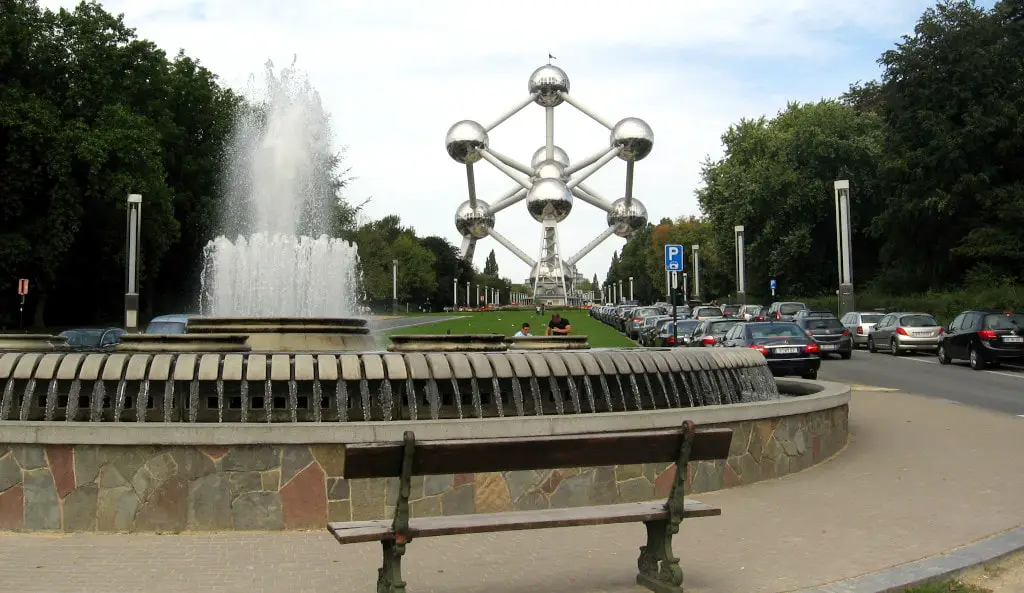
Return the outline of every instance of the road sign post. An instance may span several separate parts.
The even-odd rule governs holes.
[[[776,279],[772,278],[769,284],[771,292],[772,297],[774,301],[774,299],[776,295],[777,283]]]
[[[24,329],[24,307],[29,288],[29,279],[19,279],[18,286],[18,295],[20,296],[19,315],[19,329]]]
[[[678,288],[678,271],[671,271],[672,289],[672,325],[673,347],[675,347],[678,338],[677,333],[677,323],[678,319],[677,314]],[[668,261],[668,252],[666,249],[666,264]]]

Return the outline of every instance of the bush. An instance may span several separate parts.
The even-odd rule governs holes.
[[[968,309],[1000,309],[1019,310],[1024,309],[1024,286],[1010,285],[996,285],[985,288],[978,288],[947,292],[933,292],[900,296],[884,295],[867,292],[854,294],[856,310],[917,311],[931,313],[943,324],[950,322],[957,314]],[[811,308],[817,310],[829,310],[834,312],[838,311],[838,297],[834,295],[791,300],[804,302]]]

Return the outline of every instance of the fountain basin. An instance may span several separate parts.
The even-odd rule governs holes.
[[[390,336],[390,343],[387,349],[392,352],[501,352],[507,350],[506,338],[500,334],[414,334],[412,335],[396,335]]]
[[[508,344],[510,349],[519,350],[569,350],[590,349],[591,347],[586,335],[571,335],[567,336],[525,336],[508,338]]]
[[[185,334],[126,334],[122,335],[119,343],[116,348],[116,352],[133,353],[180,353],[241,352],[247,352],[251,350],[248,341],[248,336],[243,334],[205,334],[201,335]]]
[[[63,337],[46,334],[0,334],[0,351],[56,351],[67,347],[67,339]]]
[[[188,334],[239,334],[247,336],[250,349],[255,352],[325,352],[373,350],[377,347],[364,318],[296,318],[286,317],[264,318],[222,317],[194,317],[189,319],[187,329]]]
[[[387,518],[398,486],[394,479],[343,480],[345,444],[400,440],[405,430],[414,430],[419,439],[495,438],[675,427],[688,418],[699,425],[729,427],[735,431],[728,461],[692,463],[686,482],[689,495],[783,476],[812,466],[839,452],[847,441],[850,387],[831,383],[779,379],[778,389],[801,397],[728,405],[590,414],[527,416],[512,422],[497,418],[303,424],[254,423],[236,424],[229,429],[216,424],[4,422],[0,446],[0,528],[19,531],[80,531],[123,532],[321,529],[325,522]],[[529,472],[414,477],[412,495],[414,516],[428,516],[664,499],[675,471],[666,463]]]

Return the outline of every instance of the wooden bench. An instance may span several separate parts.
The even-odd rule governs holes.
[[[382,520],[329,523],[328,529],[341,544],[381,541],[383,549],[383,565],[378,572],[377,593],[405,593],[406,585],[401,572],[401,560],[410,541],[423,537],[633,522],[645,523],[648,543],[640,548],[637,583],[655,592],[682,592],[683,573],[672,550],[672,540],[684,518],[720,515],[722,510],[699,502],[684,500],[683,488],[688,461],[726,459],[732,438],[732,429],[698,429],[688,420],[681,428],[558,436],[416,442],[413,432],[405,432],[403,443],[379,443],[347,446],[344,473],[346,479],[399,477],[399,488],[393,521]],[[482,514],[409,518],[411,476],[653,463],[675,461],[677,468],[667,502],[647,502]]]

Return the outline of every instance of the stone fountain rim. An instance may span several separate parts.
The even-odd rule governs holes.
[[[405,430],[413,430],[419,440],[447,440],[473,438],[508,438],[636,430],[676,427],[688,419],[700,425],[750,421],[799,415],[838,408],[849,404],[852,390],[849,385],[830,382],[778,378],[780,390],[802,396],[770,401],[660,410],[553,416],[549,415],[516,417],[514,423],[505,418],[423,420],[419,421],[320,423],[233,423],[229,425],[214,423],[118,423],[15,421],[2,423],[5,442],[22,444],[109,445],[219,446],[243,445],[346,444],[401,441]]]
[[[428,343],[436,342],[439,343],[450,343],[473,342],[501,343],[509,339],[503,334],[396,334],[388,337],[392,342],[396,341],[406,343],[420,341]]]

